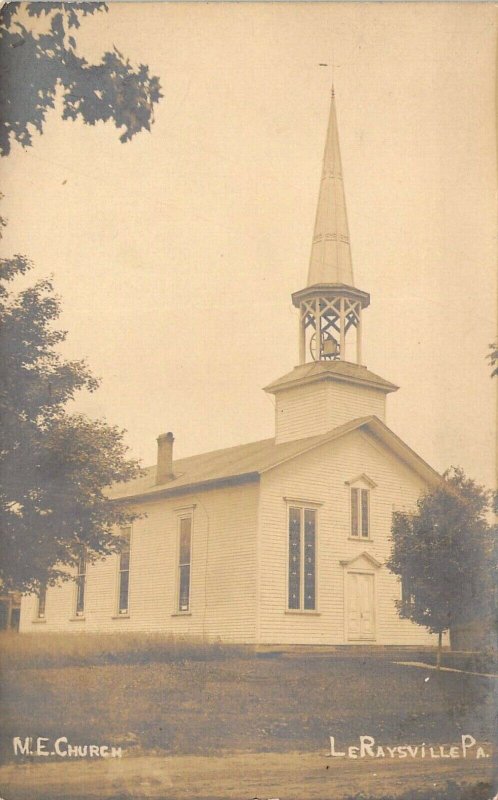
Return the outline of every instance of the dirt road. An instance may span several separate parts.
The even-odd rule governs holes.
[[[383,760],[365,759],[356,761],[327,758],[324,753],[231,753],[224,756],[144,756],[39,764],[9,764],[0,768],[0,795],[7,800],[69,800],[98,798],[103,800],[133,798],[161,798],[165,800],[246,800],[276,798],[280,800],[336,800],[361,791],[377,796],[398,795],[410,788],[427,788],[435,785],[442,786],[449,780],[474,784],[483,781],[492,782],[492,759],[421,760]]]

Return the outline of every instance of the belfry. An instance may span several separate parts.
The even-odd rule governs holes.
[[[362,363],[362,312],[370,303],[370,294],[355,287],[354,281],[334,92],[332,89],[330,110],[307,283],[306,287],[292,294],[292,301],[299,313],[299,366],[264,389],[276,397],[276,442],[322,433],[362,414],[373,414],[385,420],[385,395],[398,387],[369,371]]]

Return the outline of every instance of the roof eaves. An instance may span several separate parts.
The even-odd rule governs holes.
[[[380,439],[383,444],[394,453],[414,471],[430,483],[435,485],[439,483],[443,480],[442,476],[432,467],[408,445],[378,418],[374,416],[371,421],[367,426],[371,434],[376,438]]]
[[[294,378],[291,377],[287,380],[279,379],[265,387],[264,390],[270,393],[275,393],[291,388],[320,380],[345,382],[350,384],[367,386],[376,389],[385,393],[395,392],[400,388],[396,385],[383,379],[378,380],[374,380],[367,377],[355,376],[344,373],[336,372],[325,372],[319,373],[311,370],[308,374]]]
[[[153,500],[157,498],[187,494],[194,492],[237,485],[246,483],[257,482],[260,476],[259,471],[253,471],[229,476],[224,476],[211,479],[183,484],[179,486],[163,486],[148,490],[111,498],[112,502],[121,502]]]

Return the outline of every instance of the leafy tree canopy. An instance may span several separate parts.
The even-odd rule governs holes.
[[[0,581],[5,589],[28,591],[69,576],[67,568],[76,564],[83,547],[90,561],[114,552],[122,542],[114,531],[130,522],[135,517],[127,508],[107,499],[106,488],[110,483],[126,481],[140,473],[137,462],[127,459],[121,431],[103,421],[93,421],[82,415],[69,413],[66,407],[80,389],[94,391],[98,384],[83,361],[65,361],[57,349],[67,334],[53,326],[60,313],[60,305],[49,280],[40,280],[32,286],[16,293],[10,290],[12,281],[32,268],[25,257],[17,256],[11,259],[0,260],[0,372],[4,378],[0,390],[0,520],[2,543],[0,554]]]
[[[150,130],[155,105],[161,97],[159,78],[150,74],[148,66],[141,64],[135,68],[116,48],[103,54],[98,64],[90,63],[76,52],[75,33],[85,16],[108,11],[103,2],[63,3],[47,3],[43,2],[21,3],[4,3],[0,13],[0,69],[2,77],[0,84],[0,155],[9,155],[13,139],[24,147],[31,146],[33,131],[42,132],[49,109],[54,108],[57,92],[61,94],[63,119],[79,119],[92,125],[99,121],[112,121],[121,132],[120,141],[126,142],[143,129]],[[29,18],[39,20],[37,33],[29,27]]]
[[[496,528],[487,521],[493,494],[464,474],[460,468],[451,468],[444,474],[442,483],[420,498],[414,514],[399,512],[394,515],[392,529],[393,546],[388,568],[401,579],[404,586],[403,599],[397,603],[400,616],[426,627],[432,632],[442,633],[457,624],[483,613],[490,613],[494,608],[494,588],[498,576],[497,563]]]
[[[138,463],[128,458],[122,431],[102,421],[93,421],[66,408],[79,390],[95,391],[98,384],[83,361],[64,361],[58,348],[67,334],[54,326],[61,311],[50,280],[39,280],[34,286],[15,293],[11,283],[32,269],[29,261],[22,255],[0,260],[0,373],[4,382],[0,388],[0,530],[2,538],[0,553],[0,585],[3,590],[31,591],[66,578],[84,550],[90,561],[114,552],[122,545],[116,530],[132,521],[135,515],[124,506],[110,501],[105,490],[112,483],[128,480],[140,473]],[[146,65],[133,66],[116,48],[103,54],[98,63],[90,63],[77,52],[76,32],[85,16],[107,12],[105,3],[30,3],[5,3],[0,10],[0,155],[9,155],[14,140],[24,147],[31,146],[34,132],[43,133],[48,111],[60,100],[63,119],[79,119],[88,124],[110,120],[121,133],[119,141],[126,142],[143,129],[150,130],[155,105],[161,98],[159,79],[151,75]],[[6,220],[0,217],[0,234]]]

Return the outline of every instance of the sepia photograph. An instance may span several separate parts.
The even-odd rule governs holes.
[[[498,642],[497,405],[498,369],[496,64],[497,14],[492,2],[180,2],[5,2],[0,12],[0,800],[497,800]]]

